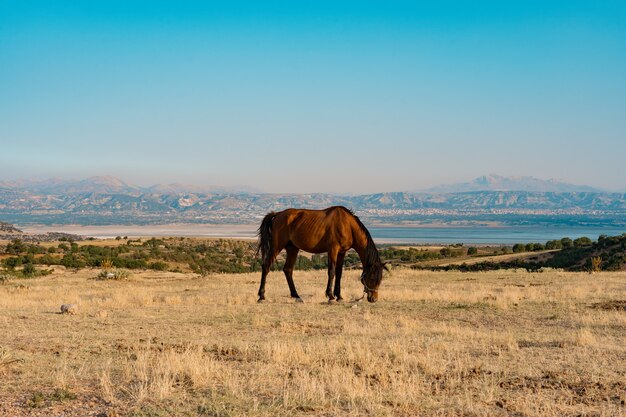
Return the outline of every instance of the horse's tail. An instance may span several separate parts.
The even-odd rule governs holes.
[[[258,230],[258,237],[259,239],[256,255],[257,257],[260,251],[261,254],[261,259],[263,263],[270,262],[268,258],[272,256],[272,223],[277,214],[276,212],[271,212],[266,215],[262,221],[261,225]]]

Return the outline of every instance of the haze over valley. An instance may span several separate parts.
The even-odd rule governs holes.
[[[0,181],[0,220],[19,224],[138,225],[180,223],[255,224],[266,212],[295,207],[321,208],[343,204],[371,223],[382,224],[441,225],[483,225],[496,223],[512,225],[555,224],[610,226],[623,225],[626,217],[626,194],[607,192],[584,185],[574,185],[554,180],[543,180],[532,177],[504,177],[490,174],[465,183],[439,186],[423,191],[404,191],[357,195],[341,195],[329,193],[301,194],[280,194],[264,193],[244,187],[235,188],[186,186],[179,184],[156,185],[145,187],[131,184],[112,176],[87,178],[83,180],[69,181],[59,179],[32,181]]]

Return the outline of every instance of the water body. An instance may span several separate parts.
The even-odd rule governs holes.
[[[373,226],[369,229],[376,243],[420,244],[448,244],[453,243],[476,244],[507,244],[537,242],[544,243],[549,240],[569,237],[573,239],[584,236],[596,240],[601,233],[610,236],[626,234],[626,227],[607,227],[554,225],[550,226],[466,227],[427,227],[393,226]],[[159,237],[168,236],[255,239],[258,225],[169,224],[163,225],[130,226],[121,225],[99,226],[78,226],[74,225],[52,226],[25,226],[20,228],[28,233],[64,232],[100,238],[113,238],[117,236],[142,237]]]
[[[626,228],[572,226],[512,226],[510,227],[435,227],[431,228],[423,227],[373,227],[369,229],[375,241],[379,243],[403,243],[407,244],[414,243],[449,244],[453,243],[476,244],[507,244],[537,242],[544,243],[549,240],[567,237],[574,239],[585,235],[595,241],[602,233],[609,236],[620,235],[626,232]]]

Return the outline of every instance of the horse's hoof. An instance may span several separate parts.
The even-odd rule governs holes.
[[[335,299],[330,299],[329,297],[328,302],[328,304],[333,304],[335,303]]]
[[[336,302],[342,302],[344,301],[342,297],[337,297],[336,300]]]
[[[296,297],[298,298],[295,298],[295,302],[298,303],[304,303],[304,302],[300,297]]]
[[[257,302],[258,303],[264,303],[265,301],[265,299],[263,298],[259,298]]]

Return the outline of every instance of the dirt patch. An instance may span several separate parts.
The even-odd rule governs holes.
[[[559,375],[551,373],[545,373],[540,377],[531,376],[513,377],[499,383],[500,387],[510,390],[529,390],[535,393],[544,390],[548,390],[563,391],[565,395],[569,397],[572,402],[587,405],[602,402],[606,402],[624,406],[626,399],[626,383],[620,381],[612,382],[591,381],[582,379],[571,381],[566,379]]]
[[[565,348],[565,342],[561,341],[548,341],[542,342],[523,340],[518,341],[518,348]]]
[[[592,304],[590,308],[603,310],[616,311],[626,311],[626,300],[611,300]]]

